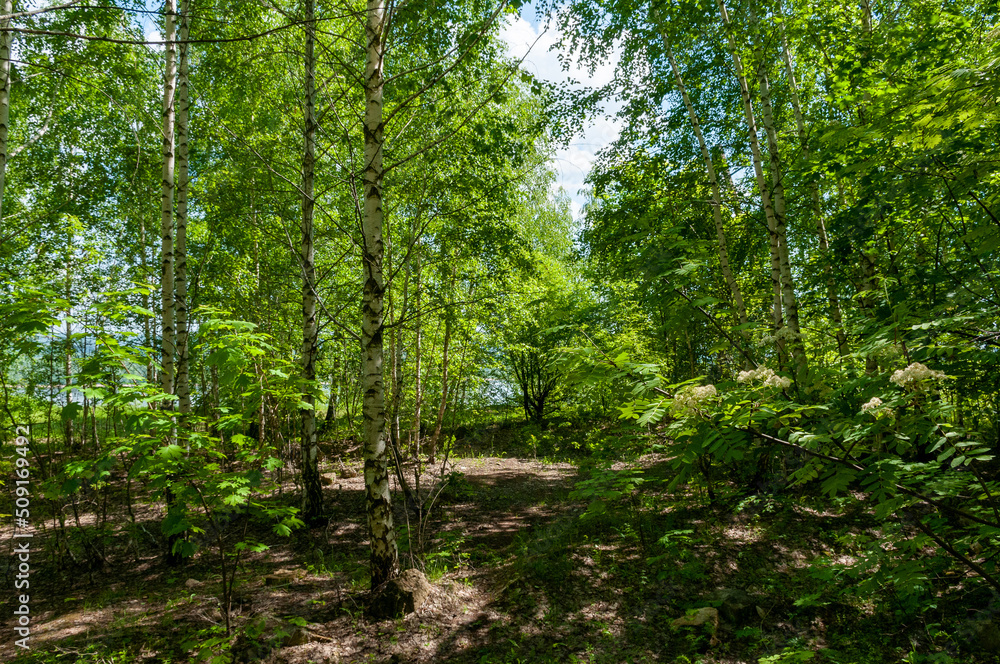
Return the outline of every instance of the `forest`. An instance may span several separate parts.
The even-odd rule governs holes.
[[[0,654],[0,660],[27,663],[347,663],[1000,664],[1000,281],[1000,6],[990,0],[353,0],[0,0]],[[621,131],[598,151],[580,192],[565,189],[559,152],[609,116]],[[539,72],[506,38],[515,21],[547,35],[563,71]]]

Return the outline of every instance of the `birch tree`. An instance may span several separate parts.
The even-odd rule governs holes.
[[[371,543],[371,587],[377,588],[394,576],[398,566],[398,555],[389,488],[388,459],[385,436],[385,391],[383,371],[383,326],[385,285],[383,271],[384,248],[383,239],[383,148],[384,144],[383,99],[385,39],[387,32],[388,14],[383,0],[368,0],[365,25],[366,62],[364,76],[364,110],[362,252],[363,295],[362,300],[362,377],[364,432],[364,471],[368,527]]]
[[[743,300],[742,291],[735,279],[729,263],[728,244],[723,223],[721,211],[722,198],[719,184],[710,152],[702,131],[698,116],[685,87],[681,74],[666,34],[661,29],[660,33],[677,87],[681,95],[701,151],[712,194],[711,205],[717,238],[720,267],[730,292],[737,316],[739,324],[745,326],[748,322],[746,307]]]
[[[784,273],[779,233],[779,225],[771,189],[765,180],[762,165],[762,152],[757,135],[758,131],[749,88],[730,19],[724,1],[719,0],[718,5],[727,39],[727,43],[740,91],[751,151],[753,168],[762,205],[767,221],[770,245],[771,275],[773,294],[772,318],[774,334],[780,351],[784,349],[784,338],[785,316],[783,309],[785,304],[783,279]],[[805,358],[800,348],[797,352],[794,347],[797,342],[793,339],[793,350],[801,359],[799,365]]]
[[[323,514],[323,500],[318,463],[319,452],[316,427],[315,396],[311,386],[315,383],[318,340],[316,313],[314,227],[314,189],[316,152],[315,81],[315,0],[305,0],[306,37],[304,61],[305,83],[304,108],[304,151],[302,165],[301,226],[302,306],[302,338],[301,355],[302,377],[307,390],[303,397],[304,407],[300,410],[302,432],[301,447],[303,492],[302,503],[302,518],[307,522],[314,522]]]
[[[761,117],[768,143],[768,168],[771,178],[771,190],[773,205],[774,233],[776,237],[780,267],[780,278],[783,309],[791,332],[792,353],[795,360],[797,373],[801,379],[808,368],[803,338],[799,321],[798,304],[792,273],[788,246],[786,208],[783,179],[784,175],[773,114],[767,63],[763,57],[759,35],[753,47],[758,57],[758,77],[761,108]],[[759,27],[755,11],[751,8],[750,13],[754,31]],[[722,0],[719,1],[725,19],[725,7]],[[732,28],[730,23],[726,28],[732,35]]]
[[[5,0],[2,9],[4,17],[0,22],[0,224],[3,219],[3,205],[6,181],[6,174],[8,155],[9,116],[11,81],[11,64],[10,60],[13,37],[13,33],[8,30],[11,20],[9,16],[13,11],[12,0]]]
[[[179,410],[182,415],[191,412],[190,385],[188,311],[187,227],[188,222],[189,162],[188,156],[189,124],[189,68],[190,0],[181,0],[178,53],[176,120],[176,236],[174,255],[177,368],[176,389]]]
[[[849,352],[840,302],[830,263],[830,251],[829,240],[819,192],[819,184],[815,177],[810,177],[809,184],[810,196],[820,250],[824,262],[823,269],[825,278],[830,318],[834,324],[838,353],[843,358]],[[803,160],[808,164],[811,160],[811,153],[798,88],[794,71],[792,55],[788,43],[783,16],[778,22],[783,59],[800,148],[802,152]]]
[[[176,71],[176,30],[175,26],[176,0],[166,0],[164,16],[165,22],[164,72],[162,106],[162,167],[161,214],[161,389],[164,394],[174,394],[175,344],[174,334],[175,330],[174,241],[174,205],[175,164],[174,145]],[[166,408],[172,408],[172,402],[166,402]]]

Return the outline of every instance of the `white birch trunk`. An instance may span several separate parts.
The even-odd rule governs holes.
[[[366,507],[371,547],[371,587],[377,588],[393,577],[398,569],[398,556],[390,497],[387,447],[385,437],[385,390],[383,373],[384,259],[382,186],[384,174],[383,161],[384,130],[383,121],[384,49],[387,13],[384,0],[368,0],[366,16],[366,63],[364,79],[365,96],[362,249],[363,293],[362,322],[362,374]]]
[[[176,84],[176,0],[165,0],[165,59],[162,116],[162,144],[161,255],[161,317],[162,357],[161,390],[166,394],[175,394],[175,335],[174,234],[174,203],[175,169],[174,137],[176,108],[175,104]],[[165,562],[174,567],[182,562],[182,556],[173,550],[182,536],[176,534],[167,537]],[[165,495],[168,512],[177,508],[176,499],[169,486]],[[172,400],[165,400],[164,410],[173,410],[174,404]]]
[[[701,151],[713,197],[711,204],[717,237],[719,259],[724,278],[730,290],[740,325],[746,324],[748,320],[745,306],[741,290],[733,275],[729,262],[728,245],[721,213],[721,193],[712,158],[702,131],[698,117],[685,87],[681,74],[666,36],[660,32],[677,85],[682,97]],[[745,329],[740,336],[745,337]]]
[[[8,156],[9,113],[11,85],[10,57],[13,33],[7,30],[10,26],[11,19],[7,18],[0,22],[0,224],[2,224],[2,218],[5,187],[5,179]],[[13,13],[12,0],[4,0],[3,7],[4,16]]]
[[[175,353],[174,324],[175,307],[174,294],[173,198],[175,178],[174,133],[175,114],[176,42],[175,24],[176,0],[166,0],[165,11],[165,62],[162,113],[162,182],[161,205],[161,337],[162,351],[161,390],[166,394],[174,394],[174,357]],[[172,409],[172,401],[165,401],[165,408]]]
[[[303,336],[301,350],[302,376],[307,386],[303,400],[308,406],[300,410],[302,433],[301,445],[303,493],[302,502],[302,517],[306,522],[315,523],[323,513],[323,498],[318,466],[319,451],[316,428],[315,399],[312,389],[316,376],[317,335],[315,279],[314,226],[315,133],[316,129],[315,106],[315,45],[314,0],[306,0],[305,7],[306,34],[305,55],[305,92],[304,153],[302,165],[301,236],[301,260],[303,276],[302,295],[302,314]]]
[[[64,356],[64,367],[66,395],[66,407],[73,403],[71,387],[72,383],[72,367],[71,362],[73,347],[70,317],[72,316],[72,305],[66,309]],[[65,298],[67,303],[71,303],[72,289],[72,258],[73,236],[72,230],[67,239],[65,286]],[[73,423],[71,418],[65,420],[64,437],[64,444],[68,449],[75,450]]]
[[[419,237],[414,245],[415,277],[415,286],[414,290],[415,314],[414,332],[415,338],[414,412],[412,426],[411,445],[414,457],[419,459],[421,443],[421,415],[423,395],[422,390],[422,332],[421,291],[421,247]]]
[[[189,13],[189,0],[182,0],[180,14],[178,61],[176,128],[177,154],[176,161],[176,238],[174,255],[176,335],[177,359],[176,392],[178,398],[178,408],[182,415],[191,412],[189,366],[187,287],[187,258],[186,243],[187,205],[189,185],[188,168],[189,74],[188,43],[190,22]]]
[[[838,350],[838,354],[843,357],[849,353],[843,322],[841,306],[829,262],[829,240],[820,198],[818,182],[812,178],[809,185],[813,211],[817,227],[817,233],[821,254],[824,261],[824,270],[831,320],[834,324]],[[810,161],[811,155],[790,51],[788,44],[783,19],[779,24],[783,58],[786,71],[798,136],[803,156],[806,162]]]
[[[721,17],[727,36],[727,42],[740,90],[746,120],[755,176],[769,230],[772,290],[773,294],[772,317],[774,331],[780,357],[785,355],[785,345],[781,333],[784,327],[784,319],[782,313],[781,288],[781,263],[777,232],[777,225],[770,190],[765,180],[761,160],[761,150],[757,135],[757,128],[750,95],[741,58],[738,52],[729,16],[723,0],[718,0]]]
[[[803,377],[808,367],[798,315],[798,306],[790,264],[790,258],[787,239],[786,210],[783,183],[783,168],[781,164],[776,130],[774,125],[769,83],[765,67],[761,66],[758,77],[760,89],[761,107],[761,115],[768,142],[769,156],[769,171],[771,176],[772,196],[777,245],[780,264],[780,278],[784,315],[792,334],[790,345],[795,362],[797,375]]]

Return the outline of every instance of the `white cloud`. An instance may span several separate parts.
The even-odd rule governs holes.
[[[560,37],[554,27],[543,33],[544,27],[538,21],[530,22],[520,15],[505,24],[501,31],[501,38],[507,42],[511,55],[520,58],[530,49],[522,67],[540,79],[563,86],[572,87],[569,82],[571,78],[581,81],[589,87],[598,87],[611,81],[618,63],[619,55],[617,49],[609,61],[597,67],[591,76],[585,68],[574,61],[568,71],[564,70],[553,47]],[[619,136],[621,129],[621,122],[615,115],[621,104],[604,102],[602,116],[595,118],[580,130],[568,147],[557,152],[553,166],[557,174],[557,187],[563,187],[570,197],[574,218],[579,218],[581,207],[586,201],[584,180],[588,174],[596,158],[596,154]]]

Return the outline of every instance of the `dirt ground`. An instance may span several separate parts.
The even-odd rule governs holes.
[[[648,483],[612,510],[592,517],[586,501],[569,499],[575,484],[589,475],[570,463],[483,456],[451,459],[443,474],[451,480],[434,505],[428,525],[422,565],[433,585],[429,598],[418,611],[398,620],[374,621],[366,617],[368,545],[360,464],[331,464],[324,469],[329,520],[325,526],[300,530],[285,538],[256,533],[271,549],[244,557],[233,598],[233,627],[242,633],[229,652],[225,647],[218,559],[209,546],[179,569],[164,566],[155,538],[160,514],[154,507],[140,512],[129,540],[116,542],[103,570],[45,564],[53,544],[51,527],[33,540],[31,652],[15,652],[11,601],[4,600],[0,659],[30,662],[210,662],[213,654],[231,654],[234,661],[298,664],[340,662],[511,664],[660,662],[718,664],[802,661],[819,652],[813,661],[861,664],[900,660],[910,649],[957,654],[973,633],[928,630],[930,619],[964,625],[965,604],[901,621],[868,602],[851,603],[829,583],[815,579],[816,560],[832,566],[857,560],[864,542],[881,537],[866,514],[821,513],[799,498],[735,493],[738,502],[711,508],[699,493],[666,492],[663,481],[669,474],[662,456],[648,455],[630,465],[641,468]],[[402,566],[415,566],[412,518],[395,500]],[[710,608],[718,613],[716,625],[673,626],[687,612]],[[970,584],[966,597],[969,619],[989,599]],[[942,588],[958,588],[970,580],[952,575],[936,581]],[[223,535],[235,542],[243,528],[235,521]],[[293,505],[295,488],[286,484],[283,497]],[[13,587],[13,567],[7,566],[7,587]],[[424,478],[422,492],[434,486]]]
[[[262,619],[267,624],[296,615],[308,622],[311,643],[277,649],[266,656],[269,662],[343,662],[388,660],[394,653],[408,662],[442,661],[442,656],[455,657],[476,644],[484,626],[502,618],[491,606],[498,569],[480,567],[470,556],[445,560],[435,568],[432,594],[420,611],[399,621],[373,622],[363,616],[365,561],[368,543],[363,518],[363,482],[358,465],[328,469],[326,495],[331,514],[328,527],[294,533],[290,541],[276,540],[269,551],[251,556],[237,583],[234,626]],[[61,575],[43,565],[33,573],[31,651],[88,660],[87,645],[117,643],[149,662],[165,661],[157,646],[222,624],[220,578],[210,552],[201,553],[180,571],[164,567],[156,550],[116,562],[108,570]],[[462,539],[462,549],[504,553],[519,533],[535,531],[566,512],[565,496],[578,472],[571,464],[485,457],[449,460],[446,473],[461,473],[465,495],[441,494],[432,513],[430,549],[451,534]],[[294,572],[286,585],[265,586],[263,575],[276,571]],[[0,659],[11,660],[19,653],[11,638],[0,641]],[[312,562],[321,558],[336,559],[341,569],[320,569]],[[44,559],[45,533],[32,540],[36,556]],[[14,633],[10,610],[4,610],[4,634]],[[396,523],[405,525],[407,516],[397,500]],[[152,522],[156,514],[151,510],[139,517]],[[402,565],[414,563],[404,550]],[[150,533],[156,532],[156,522],[146,525]],[[174,661],[184,661],[182,653],[174,653]]]

